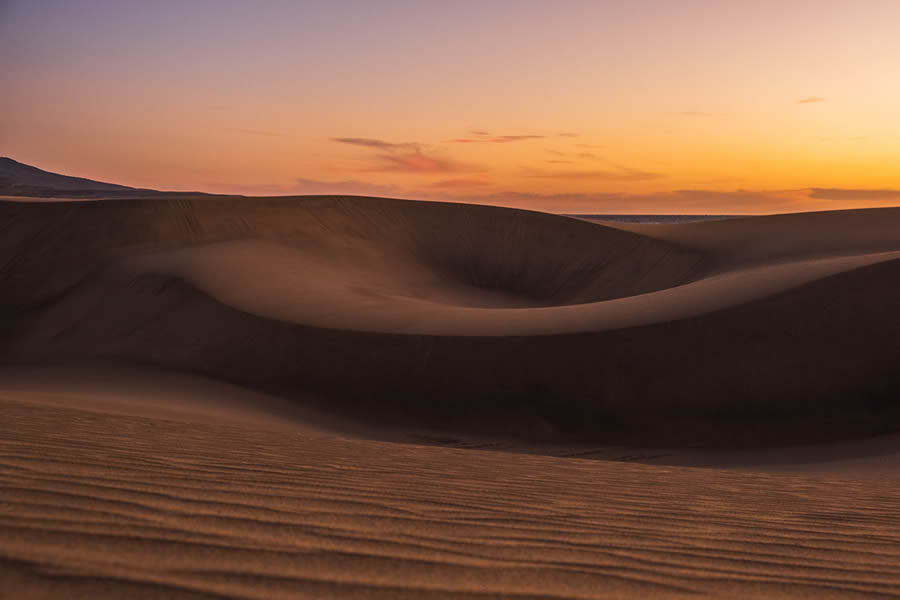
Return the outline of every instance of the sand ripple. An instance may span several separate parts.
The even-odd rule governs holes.
[[[696,597],[697,593],[723,597],[900,597],[900,503],[895,482],[819,476],[775,475],[457,450],[199,424],[40,405],[10,396],[0,400],[0,597],[259,598],[573,598]]]

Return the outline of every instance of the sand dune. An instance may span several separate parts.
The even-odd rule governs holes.
[[[517,297],[530,304],[551,305],[593,302],[666,288],[694,279],[705,271],[704,254],[639,235],[547,214],[501,208],[367,198],[308,197],[300,198],[222,198],[167,200],[96,201],[73,203],[0,203],[4,237],[0,251],[8,258],[3,275],[21,297],[20,305],[28,305],[67,288],[107,262],[141,248],[158,249],[237,240],[260,240],[295,248],[307,260],[305,267],[321,266],[335,272],[349,271],[352,278],[366,272],[413,294],[425,286],[417,277],[436,287],[468,288],[475,296],[490,291]],[[39,282],[27,271],[37,265],[50,270],[48,280]],[[15,302],[15,295],[4,302]]]
[[[0,205],[6,226],[0,247],[6,334],[2,349],[7,361],[23,364],[126,361],[201,374],[290,397],[312,398],[318,407],[363,421],[550,440],[567,438],[648,445],[713,443],[758,444],[852,437],[900,429],[897,402],[900,328],[893,311],[900,302],[900,210],[853,211],[846,217],[854,230],[841,234],[843,212],[751,218],[667,226],[626,226],[630,231],[545,214],[486,207],[361,198],[314,197],[298,199],[202,199]]]
[[[599,224],[527,211],[370,198],[187,198],[0,204],[0,597],[266,598],[601,598],[666,597],[819,598],[896,597],[900,588],[900,506],[896,493],[900,447],[900,432],[900,318],[900,209],[788,215],[676,225]]]

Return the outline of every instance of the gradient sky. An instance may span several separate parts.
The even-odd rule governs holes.
[[[52,171],[141,187],[253,194],[347,193],[481,202],[562,212],[754,213],[900,204],[900,0],[517,1],[83,0],[0,0],[0,154]]]

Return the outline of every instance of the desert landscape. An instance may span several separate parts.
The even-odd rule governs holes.
[[[0,600],[325,600],[900,599],[900,89],[898,0],[564,0],[190,0],[0,0]]]
[[[900,209],[868,209],[651,224],[604,221],[485,206],[337,196],[259,198],[172,194],[76,182],[5,159],[0,164],[0,273],[3,322],[0,418],[0,596],[13,598],[180,597],[514,598],[749,597],[895,597],[900,588],[900,410],[900,344]]]

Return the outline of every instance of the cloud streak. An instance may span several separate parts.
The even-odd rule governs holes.
[[[471,143],[494,143],[501,144],[540,139],[546,139],[545,135],[500,135],[498,136],[490,135],[485,132],[480,132],[476,138],[459,138],[447,141],[450,143],[473,144]]]
[[[660,179],[667,176],[664,174],[626,167],[618,167],[614,170],[570,170],[548,171],[534,171],[527,174],[528,177],[543,178],[568,179],[593,179],[611,181],[646,181]]]
[[[332,141],[344,144],[384,150],[416,149],[421,146],[416,143],[394,143],[379,139],[346,137],[331,138]]]
[[[581,152],[569,153],[551,149],[547,149],[547,152],[555,156],[563,158],[576,158],[585,159],[598,160],[601,158],[594,153],[588,152]],[[566,161],[559,161],[562,162],[573,162],[568,160]],[[552,162],[551,160],[546,162]]]
[[[382,164],[369,170],[381,172],[396,172],[430,174],[435,174],[456,172],[468,170],[461,165],[445,159],[426,155],[423,151],[418,150],[411,153],[383,155],[379,157]]]
[[[825,102],[826,100],[824,97],[810,96],[801,99],[796,102],[799,104],[808,104]]]
[[[830,188],[811,188],[810,198],[837,201],[857,200],[860,201],[886,201],[895,200],[900,201],[900,190],[884,189],[852,189]]]
[[[427,150],[423,144],[416,142],[395,143],[380,139],[348,137],[334,137],[332,141],[348,145],[356,146],[377,151],[373,157],[375,164],[369,167],[357,170],[361,172],[385,172],[419,174],[437,174],[477,170],[472,167],[458,163],[447,158],[436,155]]]

